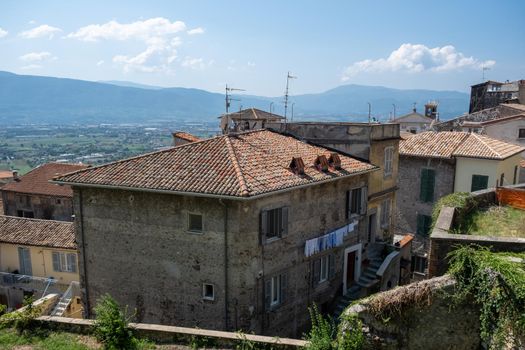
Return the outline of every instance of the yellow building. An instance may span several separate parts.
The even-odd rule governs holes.
[[[2,278],[0,282],[0,302],[13,307],[22,302],[24,295],[32,295],[39,297],[46,293],[56,292],[62,294],[72,282],[79,280],[77,251],[73,223],[69,222],[23,218],[7,216],[0,216],[0,274]]]

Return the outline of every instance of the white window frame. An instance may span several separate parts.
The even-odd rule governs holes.
[[[328,280],[329,270],[329,256],[327,255],[324,256],[320,258],[320,263],[319,280],[318,282],[319,284]]]
[[[203,283],[202,288],[202,298],[205,300],[214,301],[215,299],[215,288],[214,284],[208,283]],[[206,290],[208,286],[211,286],[212,294],[211,296],[207,295]]]
[[[390,146],[385,148],[384,153],[384,177],[387,177],[392,175],[393,171],[393,161],[394,147]]]
[[[274,307],[281,304],[281,280],[280,275],[276,275],[271,277],[271,285],[270,306]]]
[[[77,271],[78,264],[77,261],[77,257],[75,253],[69,253],[53,251],[52,254],[58,254],[59,258],[59,270],[57,271],[53,263],[53,268],[55,272],[65,272],[74,273]],[[68,263],[68,257],[72,255],[75,256],[75,264],[74,266]]]
[[[187,215],[187,232],[193,233],[196,234],[203,234],[204,230],[204,215],[203,215],[200,213],[192,212],[188,212]],[[191,228],[191,216],[193,215],[202,217],[201,218],[201,228],[200,230],[196,230]]]

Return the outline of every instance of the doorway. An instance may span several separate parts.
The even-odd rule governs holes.
[[[349,247],[344,250],[343,290],[343,295],[346,295],[347,289],[356,281],[360,278],[361,268],[361,257],[362,243]]]
[[[378,214],[374,213],[368,216],[368,242],[373,244],[376,240],[377,220],[377,215]]]

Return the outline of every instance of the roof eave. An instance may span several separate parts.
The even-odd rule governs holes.
[[[54,180],[49,181],[61,185],[65,185],[88,188],[95,188],[112,189],[133,191],[142,192],[166,194],[200,197],[234,200],[239,200],[243,201],[256,199],[286,192],[307,187],[331,182],[339,180],[380,170],[380,167],[374,166],[373,168],[364,170],[346,175],[336,177],[328,179],[295,186],[293,186],[277,190],[263,193],[251,196],[242,196],[226,195],[202,193],[198,192],[178,191],[154,189],[130,187],[126,186],[105,185],[99,184],[91,184]]]

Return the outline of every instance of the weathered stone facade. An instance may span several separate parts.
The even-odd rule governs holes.
[[[57,220],[62,221],[73,221],[73,207],[71,197],[51,196],[32,194],[18,193],[10,191],[2,191],[2,198],[4,210],[3,214],[11,216],[30,217],[41,219]]]
[[[345,237],[343,245],[308,258],[304,256],[305,241],[343,226],[354,220],[346,217],[346,193],[349,189],[368,185],[368,175],[364,174],[249,200],[233,200],[98,188],[74,187],[77,236],[80,253],[80,272],[86,309],[91,311],[100,295],[108,292],[122,304],[137,309],[138,322],[167,324],[215,329],[243,330],[250,332],[283,336],[298,336],[309,323],[307,307],[315,302],[321,305],[331,302],[342,290],[345,263],[344,250],[361,242],[365,247],[367,238],[365,220],[360,218],[358,228]],[[288,235],[263,244],[260,233],[260,214],[263,210],[288,206]],[[278,274],[287,275],[283,303],[269,311],[265,304],[265,281]],[[335,259],[333,277],[313,288],[312,279],[312,261],[331,252]],[[197,234],[187,231],[188,213],[203,214],[203,234]],[[214,285],[215,296],[213,301],[203,298],[204,283]],[[366,257],[366,249],[361,253]]]
[[[403,232],[416,233],[417,229],[417,214],[431,216],[434,203],[442,197],[454,192],[455,161],[451,160],[432,158],[413,157],[401,155],[399,165],[399,192],[397,196],[397,206],[399,217],[399,230]],[[421,169],[425,168],[433,169],[435,172],[435,181],[433,201],[429,202],[424,202],[420,200]]]

